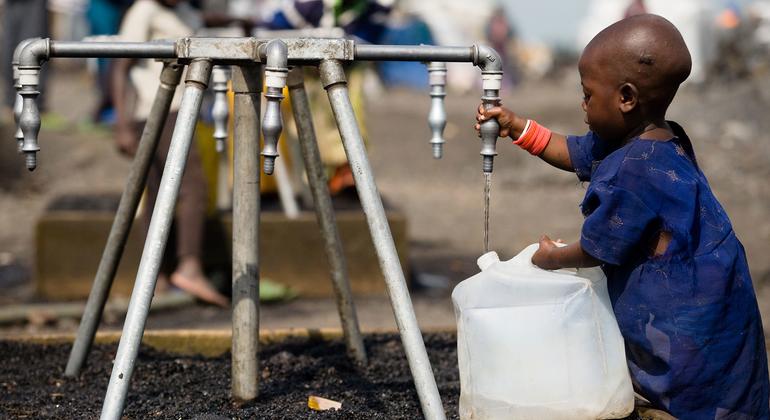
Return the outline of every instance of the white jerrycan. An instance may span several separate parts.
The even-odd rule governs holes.
[[[460,283],[453,291],[452,297],[457,323],[457,338],[461,393],[459,407],[461,419],[608,419],[626,417],[634,408],[634,395],[626,363],[623,340],[611,307],[604,274],[599,268],[547,271],[532,265],[531,258],[539,244],[533,244],[509,261],[500,261],[496,253],[490,252],[479,258],[480,273]]]

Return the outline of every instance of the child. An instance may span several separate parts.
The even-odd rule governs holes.
[[[544,269],[599,266],[605,271],[614,312],[625,341],[629,368],[636,391],[654,406],[682,419],[768,419],[768,371],[762,325],[744,251],[727,217],[698,166],[690,140],[680,126],[664,118],[680,84],[689,76],[692,59],[678,30],[664,18],[647,14],[627,18],[606,28],[591,41],[580,58],[579,71],[585,96],[582,105],[590,132],[583,137],[559,135],[502,107],[478,111],[477,122],[496,117],[501,127],[501,136],[511,136],[522,147],[556,167],[575,172],[581,181],[590,181],[581,209],[585,217],[580,241],[560,248],[544,235],[532,262]]]

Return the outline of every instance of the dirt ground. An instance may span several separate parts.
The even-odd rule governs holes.
[[[452,285],[476,272],[475,261],[482,249],[482,179],[478,140],[471,127],[479,93],[450,93],[446,100],[449,119],[445,158],[432,160],[426,118],[429,102],[428,93],[393,90],[367,94],[370,155],[379,188],[387,201],[407,213],[414,271],[417,282],[440,284],[446,279],[449,287],[416,290],[413,297],[421,326],[453,327],[454,321],[448,296]],[[109,132],[82,128],[95,100],[88,78],[79,72],[61,71],[52,73],[49,109],[65,118],[58,128],[43,124],[39,168],[33,174],[11,164],[20,165],[7,129],[0,148],[0,244],[0,304],[34,299],[30,294],[30,264],[34,256],[32,228],[51,198],[68,193],[114,193],[121,190],[130,163],[113,148]],[[681,123],[692,138],[701,165],[716,194],[726,208],[745,247],[764,317],[770,320],[770,197],[770,119],[766,118],[770,97],[770,81],[744,81],[728,84],[683,87],[670,110],[669,117]],[[570,241],[578,239],[582,217],[577,207],[586,188],[572,174],[559,172],[502,140],[498,144],[492,191],[491,246],[507,259],[544,233]],[[515,89],[503,92],[504,104],[535,119],[557,131],[580,134],[586,131],[580,106],[581,93],[576,69],[568,69],[562,76],[542,81],[530,81]],[[264,328],[301,326],[321,327],[338,325],[332,300],[299,300],[286,304],[263,307],[261,324]],[[148,327],[226,327],[230,321],[228,311],[195,307],[151,316]],[[358,300],[361,323],[368,328],[395,327],[386,297]],[[67,321],[49,329],[72,331],[77,324]],[[120,328],[120,320],[113,320],[107,327]]]

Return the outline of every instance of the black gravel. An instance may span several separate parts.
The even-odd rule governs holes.
[[[230,354],[215,358],[176,356],[143,347],[140,352],[124,414],[128,418],[173,418],[196,419],[245,418],[417,419],[421,417],[419,403],[399,337],[395,335],[372,335],[365,338],[370,365],[358,369],[346,355],[342,341],[290,340],[260,348],[260,395],[257,402],[244,406],[234,404],[229,395]],[[0,418],[95,418],[99,415],[116,349],[115,345],[95,347],[89,359],[89,365],[77,379],[64,378],[63,371],[69,350],[67,345],[36,345],[0,341]],[[450,418],[456,418],[459,389],[455,337],[451,334],[429,334],[424,337],[446,412]],[[307,399],[311,394],[342,402],[342,410],[317,412],[307,408]]]

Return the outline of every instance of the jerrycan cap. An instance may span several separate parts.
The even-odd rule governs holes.
[[[495,263],[500,261],[498,254],[494,251],[490,251],[480,256],[477,260],[477,264],[482,271],[486,270],[488,268]]]

